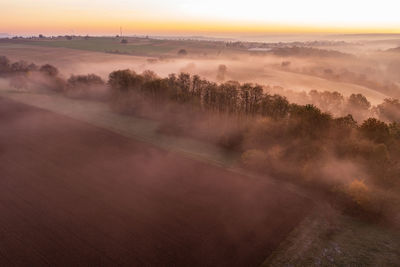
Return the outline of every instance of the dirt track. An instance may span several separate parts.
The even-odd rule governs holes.
[[[0,266],[36,266],[43,265],[74,266],[78,265],[175,266],[258,266],[265,259],[303,217],[310,208],[309,201],[277,185],[233,174],[222,169],[184,158],[172,153],[168,153],[99,128],[56,114],[0,98]]]

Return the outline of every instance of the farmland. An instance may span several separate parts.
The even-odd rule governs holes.
[[[207,41],[157,39],[129,37],[127,44],[114,37],[75,37],[71,40],[61,37],[4,39],[0,41],[0,54],[3,66],[0,81],[0,208],[6,216],[0,220],[0,263],[7,265],[119,265],[218,266],[346,265],[360,263],[373,266],[396,265],[400,260],[400,237],[396,228],[399,224],[395,158],[398,154],[396,124],[386,120],[382,127],[390,127],[384,144],[375,144],[364,135],[364,122],[370,115],[378,119],[384,99],[397,96],[396,54],[374,50],[379,44],[361,46],[371,54],[356,53],[355,45],[347,46],[354,54],[277,44],[279,55],[270,50],[256,53],[246,48],[254,43],[233,44]],[[245,91],[259,89],[265,114],[252,114],[245,106]],[[205,97],[205,93],[229,92],[228,88],[236,92],[235,102],[220,103],[221,97]],[[268,116],[279,99],[286,114],[281,118]],[[337,153],[336,148],[351,148],[354,154],[347,158]],[[325,115],[330,127],[321,127],[314,123]],[[322,115],[307,125],[309,111]],[[376,184],[393,182],[393,188],[381,188]],[[353,128],[336,128],[342,120]],[[373,174],[367,170],[376,166],[381,168]],[[358,214],[361,204],[368,215]],[[287,126],[304,126],[292,132]],[[240,145],[230,147],[230,140],[238,141]],[[348,188],[354,184],[359,186],[352,193]],[[100,87],[92,86],[91,81],[100,81]],[[314,102],[313,96],[319,96],[321,101]],[[197,87],[201,95],[192,95]],[[178,54],[184,48],[188,54]],[[335,93],[340,99],[334,102]]]
[[[217,45],[213,43],[209,42],[184,41],[174,40],[163,40],[143,38],[128,37],[124,38],[118,37],[91,37],[87,38],[77,38],[70,40],[66,40],[65,38],[49,39],[42,40],[38,39],[32,40],[14,40],[10,43],[16,44],[60,48],[65,48],[97,52],[102,52],[116,54],[155,56],[176,56],[180,48],[187,48],[191,52],[198,54],[203,54],[208,51],[212,51],[219,47],[220,49],[225,47],[221,44]],[[121,43],[122,40],[127,40],[127,43]]]
[[[252,179],[182,157],[174,153],[169,153],[108,131],[59,115],[2,98],[0,102],[0,167],[1,181],[0,208],[3,215],[0,220],[0,265],[38,266],[37,265],[179,265],[202,266],[206,265],[255,266],[261,264],[264,260],[306,214],[310,206],[309,200],[279,186],[262,180]]]
[[[171,51],[173,47],[166,45],[161,41],[143,42],[136,42],[129,44],[122,44],[120,39],[112,38],[90,38],[92,39],[62,40],[40,41],[33,40],[31,41],[23,41],[19,43],[30,45],[39,46],[56,47],[60,47],[80,50],[84,50],[98,52],[118,53],[125,54],[144,54],[148,55],[155,54],[163,54]]]
[[[0,40],[0,55],[6,55],[14,60],[32,61],[42,64],[48,63],[56,65],[64,74],[79,74],[96,73],[105,78],[112,70],[128,68],[137,72],[141,72],[148,69],[155,71],[159,76],[166,76],[171,73],[187,72],[192,74],[196,74],[215,81],[218,66],[223,65],[227,66],[226,80],[235,80],[243,82],[253,82],[281,88],[273,91],[282,94],[282,90],[287,91],[286,96],[293,101],[298,99],[289,92],[306,92],[313,89],[321,91],[337,91],[345,95],[353,93],[361,93],[367,96],[372,103],[380,103],[385,98],[393,96],[394,94],[383,91],[384,84],[376,88],[371,88],[363,84],[351,81],[332,80],[313,74],[313,68],[322,71],[335,68],[342,69],[343,64],[358,71],[354,75],[362,75],[366,68],[370,68],[372,62],[368,61],[362,57],[358,60],[344,58],[338,59],[313,57],[281,56],[275,56],[268,53],[252,53],[243,48],[230,48],[219,42],[184,40],[163,40],[140,38],[132,38],[128,44],[121,44],[118,38],[95,37],[87,39],[82,38],[70,40],[60,39],[44,39]],[[385,61],[381,65],[391,64],[392,57],[384,57],[379,55],[380,59]],[[283,61],[291,61],[291,67],[287,68],[280,67]],[[189,53],[185,56],[176,55],[180,49],[185,49]],[[382,78],[380,73],[378,79],[387,80],[387,72]],[[311,68],[310,72],[303,72],[306,68]],[[397,79],[398,75],[394,75],[393,82]],[[124,53],[114,53],[118,50]],[[382,68],[377,65],[377,69]]]
[[[327,3],[320,1],[185,1],[181,0],[109,1],[70,0],[44,1],[17,0],[0,2],[0,267],[73,266],[263,267],[348,266],[400,266],[400,23],[396,1],[338,1]]]

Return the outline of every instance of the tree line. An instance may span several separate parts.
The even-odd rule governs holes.
[[[160,77],[150,70],[139,74],[131,70],[118,70],[110,73],[107,82],[95,74],[83,75],[73,75],[67,79],[62,78],[56,68],[50,65],[37,66],[23,62],[11,63],[6,57],[0,57],[0,77],[11,77],[29,82],[34,73],[46,78],[48,88],[75,97],[88,97],[87,91],[92,89],[107,88],[106,100],[118,111],[126,113],[135,113],[143,103],[153,110],[161,110],[168,127],[176,127],[175,134],[190,134],[195,136],[202,132],[217,143],[227,149],[234,150],[242,154],[241,163],[244,167],[263,174],[272,174],[276,177],[283,177],[323,189],[349,202],[351,211],[358,210],[373,214],[390,214],[396,207],[400,190],[400,104],[398,99],[387,99],[381,104],[375,107],[361,94],[353,94],[346,98],[336,92],[322,92],[312,91],[308,93],[313,102],[325,107],[325,110],[335,111],[337,108],[354,113],[337,117],[311,104],[302,105],[291,103],[284,96],[268,93],[267,87],[255,84],[232,81],[217,83],[188,73],[172,74],[167,77]],[[364,112],[368,116],[372,109],[379,117],[370,117],[358,122],[352,116]],[[150,116],[148,111],[139,115]],[[334,173],[341,171],[340,176]]]
[[[222,117],[211,125],[212,133],[218,132],[219,144],[229,149],[236,149],[242,153],[242,163],[244,167],[263,173],[272,174],[277,177],[294,177],[309,185],[324,188],[342,201],[346,199],[346,208],[351,211],[378,217],[392,213],[399,200],[394,192],[400,192],[400,104],[398,99],[388,99],[374,108],[363,94],[351,94],[347,99],[337,92],[324,92],[310,91],[309,95],[313,102],[333,111],[340,108],[342,112],[348,111],[348,115],[334,116],[311,104],[302,105],[291,103],[281,95],[268,93],[262,85],[232,81],[217,83],[186,73],[172,74],[164,78],[158,77],[154,72],[148,71],[138,74],[130,70],[119,70],[111,73],[108,82],[111,92],[111,102],[121,104],[128,110],[134,109],[137,103],[133,100],[126,102],[127,99],[142,98],[157,108],[164,107],[171,103],[184,107],[181,111],[188,114],[186,120],[182,120],[180,116],[176,116],[167,124],[186,124],[185,129],[193,128],[195,132],[203,130],[204,124],[198,123],[203,118],[195,114],[210,114]],[[342,177],[335,177],[336,170],[324,171],[333,163],[338,164],[343,170]],[[351,112],[355,113],[367,119],[357,122]],[[231,125],[228,131],[220,126],[230,120]],[[367,116],[374,113],[385,120]]]

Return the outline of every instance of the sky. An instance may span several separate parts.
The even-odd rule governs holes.
[[[400,33],[400,0],[328,0],[248,0],[244,1],[224,0],[76,0],[0,0],[0,32],[25,35],[42,33],[47,34],[117,34],[121,26],[125,34],[188,34],[275,33]]]

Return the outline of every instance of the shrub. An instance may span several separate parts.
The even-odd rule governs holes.
[[[357,204],[359,206],[364,208],[368,208],[370,204],[371,200],[370,191],[368,187],[366,185],[364,181],[355,179],[346,187],[346,192],[353,202]]]
[[[360,130],[363,135],[367,138],[375,142],[379,143],[383,143],[388,140],[389,136],[389,128],[387,124],[374,118],[369,118],[360,126]]]
[[[244,137],[244,135],[243,131],[237,130],[235,131],[229,131],[222,134],[218,142],[219,145],[226,149],[233,150],[241,150],[242,145]]]
[[[59,72],[57,68],[49,64],[48,64],[41,66],[39,70],[42,73],[48,76],[53,77],[57,76]]]
[[[180,49],[177,54],[181,56],[185,56],[189,53],[185,50],[187,49]]]
[[[386,121],[393,122],[400,122],[400,101],[397,99],[385,99],[384,102],[377,106],[377,110],[379,118]]]
[[[104,85],[105,83],[101,77],[94,74],[89,74],[87,75],[72,75],[67,81],[68,86],[73,87],[83,86],[100,85]]]
[[[7,57],[3,56],[0,56],[0,75],[7,73],[10,71],[10,61]]]
[[[83,98],[96,99],[100,100],[106,98],[107,94],[107,89],[104,82],[102,78],[94,74],[90,74],[86,75],[73,75],[67,80],[67,84],[66,89],[67,96],[72,97]]]

